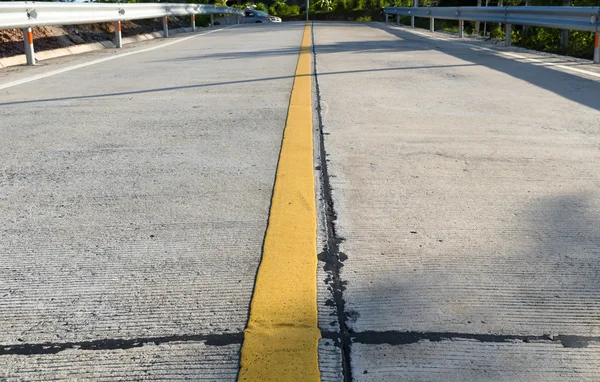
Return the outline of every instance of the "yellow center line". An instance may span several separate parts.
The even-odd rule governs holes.
[[[258,272],[242,349],[239,381],[320,381],[318,364],[318,342],[320,335],[317,319],[316,269],[317,265],[316,244],[316,214],[313,169],[312,105],[311,100],[310,27],[308,22],[304,31],[289,108],[273,193],[271,208],[261,261]]]

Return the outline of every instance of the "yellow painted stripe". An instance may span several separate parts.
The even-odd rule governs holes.
[[[258,272],[242,349],[239,381],[320,381],[318,364],[318,342],[320,335],[317,322],[316,287],[316,214],[313,169],[312,111],[311,94],[310,27],[308,23],[305,28],[292,91],[283,141],[275,182],[271,208],[262,257]]]

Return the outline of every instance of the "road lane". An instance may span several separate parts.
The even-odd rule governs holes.
[[[234,28],[154,50],[79,69],[0,91],[1,149],[0,208],[3,212],[0,247],[0,376],[11,380],[86,379],[125,380],[182,378],[235,380],[238,371],[239,351],[265,231],[276,168],[303,29],[302,23],[281,25]]]
[[[355,381],[598,380],[600,348],[596,342],[600,333],[599,309],[600,177],[597,167],[600,157],[600,82],[505,57],[471,46],[440,41],[377,24],[319,23],[315,25],[315,45],[327,167],[336,217],[334,224],[340,252],[332,254],[344,259],[334,303],[344,306],[344,322],[349,336],[350,370]]]
[[[597,302],[599,229],[598,174],[600,119],[597,81],[503,57],[477,46],[451,43],[376,24],[317,23],[315,29],[317,78],[315,128],[319,267],[317,278],[320,340],[319,353],[322,381],[337,381],[351,374],[356,381],[598,380],[599,339]],[[1,90],[0,209],[4,214],[0,237],[0,376],[12,380],[89,379],[108,380],[236,380],[240,348],[269,214],[272,190],[304,24],[234,28]],[[100,52],[30,69],[34,75],[109,54]],[[280,283],[266,283],[262,300],[270,303],[269,287],[281,289]],[[27,68],[16,70],[14,78],[27,78]],[[342,361],[338,346],[348,355]]]

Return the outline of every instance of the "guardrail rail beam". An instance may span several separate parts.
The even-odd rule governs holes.
[[[430,22],[430,30],[433,30],[433,18],[452,20],[457,20],[459,24],[458,36],[462,38],[464,33],[464,20],[488,23],[498,23],[506,25],[506,34],[505,39],[506,45],[510,46],[512,25],[532,26],[568,30],[577,30],[595,33],[596,37],[594,51],[594,63],[600,63],[600,54],[597,37],[600,32],[600,7],[534,6],[512,6],[482,7],[466,6],[468,7],[386,7],[383,12],[387,15],[395,15],[398,19],[400,15],[429,18]]]
[[[25,51],[28,65],[35,65],[35,59],[32,33],[30,28],[44,26],[88,24],[109,22],[115,24],[115,46],[122,47],[122,38],[120,28],[120,22],[127,20],[154,19],[163,18],[163,28],[165,37],[168,37],[168,16],[192,16],[192,30],[195,30],[195,14],[209,14],[211,18],[211,26],[214,25],[214,14],[232,15],[238,18],[243,15],[243,10],[228,7],[202,4],[148,3],[139,4],[117,3],[92,3],[74,2],[70,3],[56,2],[34,2],[12,1],[10,2],[0,2],[0,30],[7,29],[23,29]]]

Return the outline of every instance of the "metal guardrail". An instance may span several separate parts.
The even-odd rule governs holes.
[[[115,35],[115,44],[118,48],[122,48],[121,29],[121,21],[158,18],[163,18],[164,37],[168,37],[168,18],[172,16],[182,16],[189,15],[192,19],[191,28],[195,31],[195,15],[202,14],[211,15],[211,26],[214,25],[214,14],[222,14],[238,16],[237,23],[245,13],[240,9],[204,4],[173,4],[169,3],[127,4],[66,3],[0,2],[0,30],[20,28],[24,33],[24,41],[28,65],[35,64],[32,33],[31,28],[39,26],[85,24],[105,22],[116,22]]]
[[[414,27],[414,17],[430,18],[430,29],[433,33],[433,23],[435,18],[459,21],[459,37],[463,37],[464,21],[494,22],[506,24],[506,44],[510,45],[511,25],[520,25],[584,31],[596,33],[594,49],[594,63],[600,63],[600,49],[599,45],[600,33],[600,7],[558,7],[518,6],[508,6],[504,7],[386,7],[384,11],[387,20],[388,15],[396,15],[399,23],[399,15],[411,16],[411,26]]]

